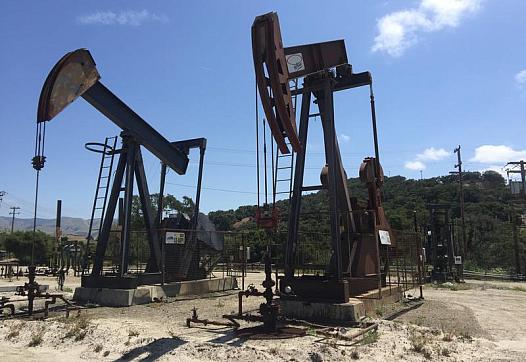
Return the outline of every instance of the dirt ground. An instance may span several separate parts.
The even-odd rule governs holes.
[[[5,319],[0,322],[0,354],[2,361],[24,360],[29,361],[82,360],[146,360],[209,361],[225,360],[242,361],[329,361],[355,360],[374,361],[396,360],[419,361],[429,360],[460,361],[526,361],[526,283],[470,282],[450,288],[436,288],[428,284],[424,289],[425,304],[391,321],[379,320],[378,332],[370,334],[357,345],[345,340],[316,336],[311,328],[305,336],[291,339],[271,340],[254,340],[239,338],[230,328],[210,325],[187,328],[184,321],[191,316],[191,308],[197,308],[200,318],[220,320],[222,315],[237,312],[237,291],[218,293],[194,299],[170,300],[160,303],[122,308],[101,307],[85,309],[79,315],[73,314],[66,320],[63,313],[54,315],[46,320],[23,320]],[[244,299],[246,310],[255,310],[262,300],[258,298]],[[259,282],[262,274],[250,274],[246,284]],[[66,282],[66,287],[78,285],[78,279],[70,277]],[[50,278],[48,282],[52,291],[56,283]],[[343,335],[353,332],[348,329],[340,331]]]

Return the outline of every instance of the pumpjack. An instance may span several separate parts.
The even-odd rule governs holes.
[[[279,151],[283,154],[296,153],[292,194],[289,205],[288,234],[285,244],[284,276],[279,281],[280,297],[285,298],[312,301],[347,302],[351,296],[382,287],[386,282],[385,277],[389,267],[386,258],[389,248],[395,247],[396,242],[382,206],[381,190],[385,177],[380,163],[374,98],[371,72],[354,73],[352,66],[348,61],[344,40],[340,40],[288,47],[283,46],[278,16],[273,12],[255,18],[252,28],[252,45],[257,87],[268,124]],[[334,106],[334,93],[362,86],[369,86],[375,155],[364,159],[359,171],[360,179],[368,188],[368,200],[366,209],[361,209],[347,187],[347,176],[343,165],[335,127]],[[327,190],[330,213],[330,232],[332,255],[323,275],[310,275],[296,276],[295,256],[297,252],[301,210],[302,192],[315,190]],[[323,130],[326,163],[321,172],[321,185],[304,186],[305,159],[307,154],[307,139],[310,119],[320,116]],[[293,97],[301,95],[301,108],[298,130],[295,119],[296,111]],[[289,82],[303,78],[303,87],[291,89]],[[313,100],[319,111],[311,115]],[[269,220],[258,220],[261,226]],[[263,219],[261,211],[257,216]],[[274,213],[268,212],[270,219]]]
[[[162,162],[160,201],[161,206],[164,189],[164,178],[168,167],[180,175],[185,175],[189,161],[189,149],[199,148],[201,152],[197,197],[194,217],[191,222],[190,227],[195,230],[199,213],[199,202],[204,152],[206,148],[206,139],[202,138],[175,142],[170,142],[100,82],[100,76],[90,52],[85,49],[78,49],[63,56],[52,69],[43,86],[39,100],[37,118],[37,145],[33,165],[37,172],[44,166],[43,143],[46,122],[50,121],[72,102],[81,97],[115,124],[122,129],[120,136],[122,143],[122,148],[105,147],[103,152],[109,152],[118,157],[116,169],[98,237],[91,274],[82,276],[82,287],[109,288],[133,288],[140,284],[159,283],[164,280],[162,251],[161,212],[156,216],[152,205],[141,152],[143,146]],[[132,199],[135,179],[137,185],[148,242],[150,255],[145,272],[141,274],[130,274],[129,269],[130,239]],[[120,193],[124,193],[118,269],[116,273],[106,273],[103,266]],[[197,238],[195,232],[191,232],[182,253],[184,262],[170,274],[177,280],[185,279],[192,259],[191,253],[196,249]]]

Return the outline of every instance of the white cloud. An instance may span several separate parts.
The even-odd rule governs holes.
[[[405,50],[418,42],[419,33],[424,32],[432,32],[441,30],[448,27],[455,27],[459,25],[462,18],[468,14],[476,12],[480,6],[481,0],[420,0],[419,6],[415,8],[398,11],[385,15],[377,21],[378,35],[374,38],[373,52],[382,51],[394,57],[401,56]]]
[[[420,161],[436,161],[441,160],[451,155],[450,154],[449,152],[442,148],[438,149],[433,148],[435,147],[431,147],[426,149],[421,153],[416,156],[416,159]]]
[[[122,25],[139,26],[147,22],[158,22],[165,23],[169,21],[166,15],[159,15],[151,13],[147,10],[136,11],[134,10],[128,10],[116,13],[112,11],[100,11],[90,14],[88,14],[77,17],[77,21],[81,24],[86,25],[96,24],[109,25]]]
[[[502,166],[495,165],[491,165],[487,167],[480,170],[479,172],[483,174],[484,172],[489,171],[493,171],[499,173],[505,179],[507,179],[507,173]]]
[[[415,161],[409,161],[405,162],[404,167],[410,170],[412,170],[417,171],[426,169],[426,165],[422,162],[417,160]]]
[[[470,161],[488,164],[503,163],[522,159],[526,159],[526,150],[515,150],[509,146],[501,145],[483,145],[476,148],[474,157],[470,159]]]
[[[404,167],[410,170],[422,170],[426,169],[426,162],[438,161],[450,156],[449,152],[442,148],[429,147],[425,149],[422,153],[417,154],[414,160],[405,162]]]
[[[526,69],[524,69],[516,74],[515,76],[515,80],[520,89],[526,89]]]
[[[349,136],[345,134],[341,133],[338,138],[340,141],[341,142],[349,142],[350,140],[350,136]]]

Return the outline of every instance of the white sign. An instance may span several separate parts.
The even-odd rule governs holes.
[[[173,244],[184,245],[185,243],[185,234],[181,232],[166,232],[165,243],[168,244]]]
[[[301,53],[294,53],[296,54],[291,54],[286,56],[287,67],[289,73],[293,73],[301,71],[305,69],[305,66],[303,61],[303,57]]]
[[[390,236],[388,231],[383,230],[379,230],[379,235],[381,243],[381,244],[386,245],[391,245]]]
[[[461,265],[462,263],[462,256],[456,256],[455,255],[454,260],[455,265]]]

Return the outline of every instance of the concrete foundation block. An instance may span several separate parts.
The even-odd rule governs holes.
[[[75,290],[73,299],[84,303],[89,302],[105,306],[120,307],[124,307],[134,305],[151,303],[156,299],[181,296],[200,295],[216,292],[231,290],[237,288],[237,281],[235,277],[226,277],[220,278],[208,279],[168,283],[164,285],[148,285],[140,286],[135,289],[119,289],[78,287]]]
[[[352,298],[346,303],[334,303],[310,302],[291,300],[280,300],[280,310],[282,314],[289,318],[323,322],[333,322],[337,323],[356,322],[365,316],[365,308],[363,303],[357,299]]]
[[[95,288],[76,287],[74,294],[73,299],[77,301],[100,304],[100,305],[116,307],[129,306],[133,304],[135,289],[117,289]]]

